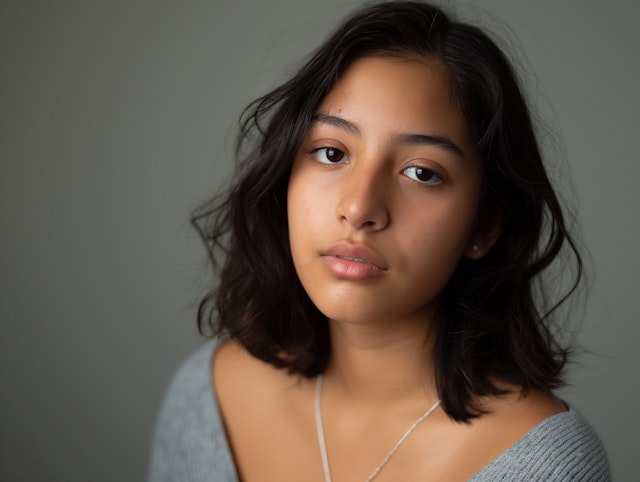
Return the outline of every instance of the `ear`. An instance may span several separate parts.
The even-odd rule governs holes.
[[[502,231],[502,218],[501,214],[496,214],[491,221],[487,221],[480,223],[476,230],[469,238],[464,254],[468,258],[474,260],[482,258],[492,247],[499,238]]]

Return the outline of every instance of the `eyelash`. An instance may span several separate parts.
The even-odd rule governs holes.
[[[432,170],[421,166],[410,166],[403,169],[403,174],[410,179],[424,186],[432,186],[441,184],[443,181],[442,177]],[[334,165],[347,163],[350,160],[344,151],[335,147],[327,146],[316,148],[309,151],[319,163],[326,165]],[[335,161],[331,161],[327,156],[331,156],[336,154],[339,155],[339,159]],[[419,179],[422,174],[428,174],[428,179]],[[335,153],[331,155],[330,150]]]
[[[410,166],[403,169],[403,174],[404,174],[411,179],[423,185],[430,186],[441,184],[443,181],[442,177],[432,170],[430,169],[418,166]],[[419,176],[424,173],[428,174],[428,179],[420,179]],[[413,175],[408,175],[410,171]]]
[[[348,162],[348,157],[345,152],[340,149],[334,147],[326,146],[312,149],[309,153],[313,154],[317,161],[323,164],[327,165],[331,165]],[[336,161],[332,161],[326,157],[329,151],[334,151],[341,154],[340,159]],[[324,152],[326,161],[321,159],[320,156]]]

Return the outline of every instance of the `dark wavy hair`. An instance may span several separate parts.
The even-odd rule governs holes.
[[[554,338],[550,315],[576,288],[582,276],[582,261],[564,221],[562,209],[545,170],[529,112],[512,65],[494,41],[478,27],[451,20],[441,9],[421,2],[403,1],[368,5],[349,17],[321,46],[289,81],[252,103],[242,114],[236,150],[237,164],[233,185],[194,213],[192,220],[208,247],[211,263],[220,276],[217,288],[208,293],[199,306],[198,319],[201,332],[230,337],[242,344],[254,357],[311,378],[325,371],[331,350],[327,320],[309,299],[295,273],[289,246],[287,222],[287,186],[294,157],[319,104],[354,60],[369,56],[440,60],[448,68],[452,101],[466,119],[484,166],[485,193],[482,208],[486,216],[500,216],[501,235],[491,250],[480,260],[463,259],[443,292],[436,322],[435,365],[437,386],[445,412],[455,420],[466,421],[483,413],[477,403],[477,396],[505,393],[499,386],[515,383],[525,393],[532,389],[551,390],[563,384],[561,373],[570,352]],[[565,293],[551,306],[539,302],[536,280],[567,247],[577,267]]]

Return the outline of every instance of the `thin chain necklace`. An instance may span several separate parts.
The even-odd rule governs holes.
[[[325,482],[331,482],[331,478],[325,440],[320,404],[320,398],[322,390],[323,380],[322,374],[317,377],[314,408],[317,433],[323,465]],[[422,421],[428,417],[431,413],[437,409],[440,404],[439,400],[414,422],[412,426],[403,434],[391,450],[383,459],[367,479],[367,482],[371,482],[381,471],[398,449]]]

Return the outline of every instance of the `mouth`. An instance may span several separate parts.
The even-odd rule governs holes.
[[[340,279],[356,281],[361,281],[373,278],[385,274],[388,270],[387,266],[378,254],[371,248],[363,244],[355,244],[348,242],[341,242],[321,253],[321,257],[325,264],[333,275]]]
[[[369,262],[365,259],[361,258],[354,258],[346,256],[342,256],[338,255],[337,258],[342,259],[349,261],[352,261],[362,263],[367,263]]]

